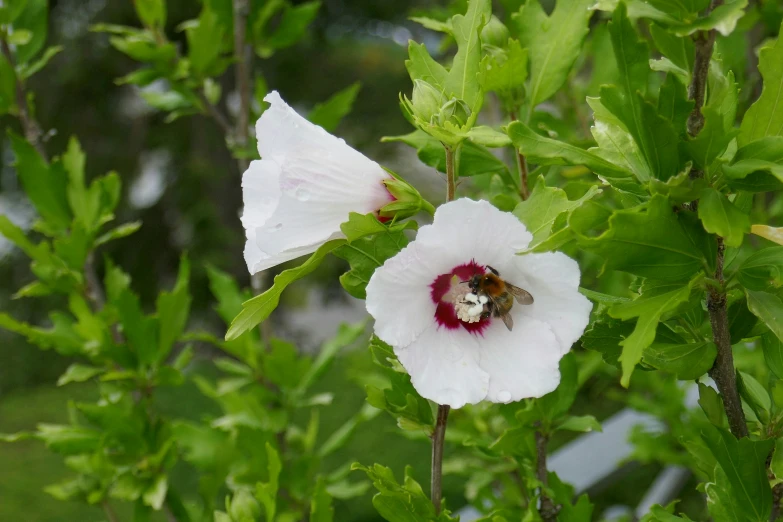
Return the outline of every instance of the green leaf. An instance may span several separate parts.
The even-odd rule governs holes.
[[[142,498],[144,503],[156,510],[160,510],[165,500],[168,489],[168,478],[164,473],[156,477],[143,494]]]
[[[750,405],[757,417],[766,423],[769,419],[769,414],[772,407],[771,399],[766,389],[752,376],[741,371],[739,372],[739,391],[742,398]]]
[[[280,296],[287,286],[307,275],[316,269],[327,254],[345,243],[344,239],[335,239],[325,243],[306,261],[301,265],[295,268],[286,270],[277,275],[271,288],[265,292],[243,303],[241,312],[234,318],[226,334],[226,340],[230,341],[236,339],[242,334],[253,328],[266,319],[278,305]]]
[[[736,129],[726,132],[724,125],[723,115],[712,107],[704,107],[701,111],[705,118],[705,122],[704,126],[697,136],[689,140],[685,143],[685,147],[693,160],[701,169],[707,169],[713,162],[717,158],[724,153],[731,141],[735,138],[738,133]]]
[[[594,2],[590,0],[559,0],[548,17],[538,0],[528,0],[512,17],[517,23],[522,47],[528,49],[531,74],[528,90],[529,104],[527,121],[529,122],[535,106],[548,99],[563,86],[573,65],[580,54],[584,40],[588,32],[588,21],[593,13],[588,9]]]
[[[361,84],[357,82],[346,88],[336,93],[325,102],[317,104],[308,115],[308,119],[313,123],[322,127],[328,132],[333,132],[337,127],[341,120],[350,112],[361,87]]]
[[[49,254],[45,244],[35,245],[28,239],[23,230],[10,221],[6,215],[0,215],[0,234],[20,248],[24,253],[34,260],[43,263],[48,263],[49,259]]]
[[[691,226],[682,215],[675,214],[666,198],[656,195],[645,205],[631,209],[615,211],[608,220],[608,229],[598,236],[587,235],[587,230],[579,229],[580,223],[573,223],[580,245],[597,253],[605,259],[604,268],[624,271],[640,276],[669,281],[682,281],[690,278],[703,267],[708,266],[714,255],[706,255],[707,234]]]
[[[658,51],[667,58],[677,67],[685,73],[684,84],[690,83],[690,78],[693,68],[694,56],[695,56],[693,40],[689,38],[678,37],[659,25],[652,22],[649,28],[652,39]]]
[[[745,514],[744,520],[767,521],[771,512],[772,496],[770,487],[766,475],[765,462],[774,444],[774,440],[752,441],[747,438],[738,440],[724,429],[708,426],[702,432],[702,437],[710,451],[716,459],[728,479],[730,489],[729,493],[738,510]]]
[[[675,374],[679,380],[695,380],[705,374],[712,366],[717,354],[717,347],[713,342],[701,341],[703,342],[675,345],[654,343],[643,351],[642,362],[657,369]]]
[[[103,373],[106,369],[74,363],[70,365],[64,373],[60,377],[57,382],[58,387],[73,382],[84,382],[99,374]]]
[[[256,497],[264,506],[267,521],[275,520],[277,505],[276,501],[278,492],[280,471],[282,471],[282,465],[278,451],[267,442],[266,448],[268,467],[268,482],[258,482],[256,489]]]
[[[264,39],[256,49],[259,54],[262,58],[267,58],[273,54],[275,50],[283,49],[292,45],[302,39],[306,32],[308,27],[316,17],[321,4],[319,1],[311,1],[295,6],[286,3],[279,23],[274,33],[270,35],[268,39]]]
[[[295,389],[310,367],[310,358],[300,357],[295,346],[291,344],[278,339],[273,339],[270,341],[271,349],[263,360],[263,365],[264,373],[271,382],[285,389]]]
[[[640,101],[636,93],[646,94],[647,90],[649,71],[648,63],[650,54],[647,44],[639,39],[637,32],[628,17],[625,3],[619,2],[608,25],[614,52],[620,74],[621,88],[629,105],[635,108],[634,112],[639,112],[637,109]]]
[[[783,342],[775,335],[771,333],[766,333],[761,338],[761,344],[765,361],[771,372],[779,379],[783,379]]]
[[[457,45],[457,52],[453,58],[452,65],[444,82],[444,93],[449,97],[453,96],[465,102],[473,113],[472,117],[474,122],[483,101],[483,93],[480,87],[478,77],[480,70],[481,51],[480,32],[483,26],[489,21],[491,14],[491,4],[489,0],[469,0],[466,15],[454,15],[451,20],[453,35]]]
[[[127,287],[122,289],[116,299],[111,302],[117,310],[119,319],[124,333],[129,345],[141,364],[152,364],[157,361],[158,345],[158,322],[155,318],[144,316],[138,296]]]
[[[358,413],[354,415],[332,433],[321,445],[317,452],[318,456],[322,458],[333,453],[344,446],[362,423],[371,420],[377,416],[381,410],[376,408],[369,404],[364,404]]]
[[[698,210],[698,215],[707,231],[723,237],[727,246],[738,247],[742,244],[745,234],[750,231],[750,218],[723,195],[713,188],[705,188],[700,195]]]
[[[673,31],[679,36],[685,36],[690,35],[698,31],[708,31],[714,29],[726,37],[733,32],[739,19],[745,14],[743,10],[748,4],[748,0],[727,0],[716,7],[707,15],[701,18],[691,17],[694,20],[681,26],[676,26]]]
[[[22,45],[18,45],[15,50],[15,57],[18,65],[27,64],[43,47],[47,38],[48,28],[48,22],[49,4],[48,0],[25,0],[25,7],[13,24],[16,31],[23,30],[29,31],[32,36],[28,42]]]
[[[687,119],[694,105],[693,101],[688,99],[686,89],[684,85],[672,75],[668,74],[659,92],[657,109],[658,115],[671,123],[676,133],[681,136],[685,135],[687,131],[686,125]]]
[[[29,342],[38,346],[43,349],[54,349],[59,353],[70,356],[83,354],[83,339],[73,330],[73,321],[69,317],[56,313],[51,313],[52,327],[46,329],[32,326],[26,323],[19,321],[4,313],[0,313],[0,328],[23,335]]]
[[[147,27],[164,29],[166,20],[166,5],[165,0],[134,0],[134,5],[138,16],[142,23]]]
[[[190,264],[188,258],[183,255],[180,261],[178,277],[175,285],[171,292],[162,291],[158,297],[156,305],[160,324],[158,342],[157,362],[162,362],[168,356],[174,344],[182,334],[186,325],[192,300],[189,292]]]
[[[644,294],[634,301],[613,306],[609,312],[612,317],[625,320],[637,317],[637,323],[632,334],[620,343],[623,348],[619,359],[622,365],[622,376],[621,383],[624,387],[628,387],[631,375],[636,365],[642,358],[645,349],[652,344],[656,336],[656,330],[659,322],[664,313],[673,310],[683,303],[688,301],[694,280],[689,284],[668,292],[649,295]]]
[[[483,146],[467,141],[460,146],[460,156],[458,168],[458,177],[474,176],[485,174],[497,174],[513,186],[510,173],[506,164]],[[440,141],[421,130],[417,130],[406,135],[386,137],[382,138],[381,142],[393,142],[400,141],[416,149],[419,159],[425,164],[445,173],[446,169],[446,157],[443,145]]]
[[[763,79],[763,88],[760,96],[746,112],[741,123],[738,144],[742,147],[755,140],[768,136],[778,136],[783,134],[783,104],[778,103],[783,92],[783,38],[779,37],[773,45],[762,48],[759,54],[759,70]]]
[[[67,228],[71,222],[71,215],[66,195],[66,189],[67,177],[61,168],[56,168],[56,164],[48,165],[31,144],[19,136],[9,131],[12,148],[16,157],[16,167],[18,175],[27,196],[31,201],[40,215],[55,230]]]
[[[509,38],[507,44],[507,48],[497,50],[484,56],[481,62],[480,82],[484,90],[496,92],[503,101],[506,111],[510,112],[516,110],[524,100],[525,84],[528,72],[528,50],[523,48],[518,40]]]
[[[779,340],[783,340],[783,301],[775,295],[770,293],[759,291],[754,291],[746,289],[747,300],[750,311],[765,323],[771,331]]]
[[[595,154],[590,151],[562,142],[539,135],[523,123],[516,120],[507,127],[508,134],[516,148],[532,162],[542,165],[584,165],[600,176],[604,176],[608,179],[632,179],[632,174]]]
[[[721,397],[715,389],[702,383],[698,383],[699,395],[698,403],[704,412],[709,421],[714,425],[718,427],[723,427],[726,423],[726,418],[723,403]]]
[[[768,290],[783,287],[783,246],[779,247],[775,247],[765,248],[754,253],[745,260],[740,266],[737,272],[739,282],[746,288],[753,290]]]
[[[245,489],[239,489],[234,495],[230,502],[230,506],[227,506],[229,512],[231,521],[243,522],[246,521],[250,522],[258,520],[261,514],[261,507],[251,493]]]
[[[186,28],[186,33],[188,45],[188,56],[191,68],[195,77],[200,78],[217,75],[225,68],[220,62],[221,44],[225,34],[225,27],[219,23],[218,16],[205,4],[198,19]]]
[[[593,415],[586,415],[584,416],[569,416],[556,426],[558,430],[565,430],[581,432],[602,431],[601,425]]]
[[[418,79],[426,82],[441,91],[445,91],[445,85],[446,79],[449,73],[445,68],[431,57],[424,44],[419,44],[410,39],[408,47],[409,59],[404,62],[412,81]]]
[[[319,476],[316,481],[315,489],[312,498],[311,502],[309,522],[333,522],[334,518],[334,509],[332,506],[332,497],[327,491],[325,477]]]
[[[4,55],[0,55],[0,114],[14,112],[18,109],[16,106],[16,82],[17,84],[16,72],[10,63]]]
[[[361,299],[366,299],[366,287],[373,273],[388,259],[394,256],[408,244],[408,240],[402,231],[391,231],[384,228],[384,230],[369,237],[361,237],[343,245],[334,250],[334,255],[347,261],[350,265],[350,270],[344,274],[340,276],[340,282],[345,290],[354,297]]]
[[[140,229],[142,224],[141,221],[133,221],[135,222],[126,223],[113,228],[96,239],[94,243],[96,247],[114,240],[120,239],[131,235]]]
[[[552,232],[554,221],[563,213],[570,215],[572,211],[586,201],[596,196],[601,190],[596,186],[592,186],[581,198],[574,200],[569,200],[566,194],[562,189],[555,187],[547,187],[543,177],[539,177],[535,186],[528,199],[518,204],[512,213],[524,223],[533,236],[530,249],[548,238]]]
[[[91,452],[97,449],[101,440],[102,435],[99,431],[76,426],[45,424],[38,424],[35,436],[38,439],[43,441],[49,449],[56,453],[67,455],[73,455]]]
[[[366,330],[366,322],[362,322],[351,325],[344,323],[340,324],[338,328],[337,333],[333,338],[324,343],[313,363],[297,385],[297,392],[302,394],[308,390],[317,380],[321,376],[326,372],[338,353],[343,349],[351,345],[359,339]]]

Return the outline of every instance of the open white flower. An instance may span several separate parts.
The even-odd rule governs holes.
[[[344,140],[334,136],[303,118],[284,102],[275,90],[263,99],[271,104],[256,124],[258,149],[262,159],[251,163],[242,180],[244,204],[242,222],[246,232],[245,259],[251,274],[313,252],[327,240],[343,237],[339,225],[347,220],[350,212],[365,214],[377,211],[394,199],[383,183],[393,177],[379,165],[346,144]]]
[[[577,263],[562,253],[515,255],[528,246],[532,236],[515,216],[497,209],[487,202],[461,199],[443,205],[436,210],[433,225],[421,227],[415,240],[376,270],[367,287],[367,310],[375,318],[375,334],[391,346],[411,377],[413,385],[422,396],[438,403],[456,408],[486,400],[502,403],[546,395],[559,385],[559,360],[565,355],[587,326],[592,304],[578,292],[580,273]],[[511,331],[496,317],[475,319],[476,299],[466,282],[475,274],[485,275],[489,265],[497,270],[503,280],[528,291],[535,298],[531,305],[514,304],[510,312],[514,325]]]

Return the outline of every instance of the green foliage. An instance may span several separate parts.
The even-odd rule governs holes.
[[[783,61],[783,40],[779,37],[773,46],[766,46],[759,52],[759,70],[764,79],[762,92],[759,98],[748,110],[742,120],[738,142],[741,147],[768,136],[780,136],[783,128],[783,109],[779,107],[777,100],[783,85],[783,69],[781,65]]]

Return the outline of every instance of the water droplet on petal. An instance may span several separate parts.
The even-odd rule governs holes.
[[[302,187],[299,187],[295,192],[295,196],[297,200],[302,201],[307,201],[309,200],[311,196],[310,191]]]
[[[497,398],[499,402],[506,403],[510,401],[511,399],[511,393],[508,391],[504,390],[499,392],[498,393]]]

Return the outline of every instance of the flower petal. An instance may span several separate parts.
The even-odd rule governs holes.
[[[524,315],[548,323],[558,340],[561,354],[567,353],[571,347],[581,336],[589,321],[592,304],[586,297],[579,293],[580,271],[577,262],[560,252],[529,254],[521,256],[515,256],[503,275],[510,282],[528,291],[533,295],[534,301],[533,305],[515,306]]]
[[[479,340],[481,346],[479,366],[490,375],[487,399],[493,402],[506,403],[532,397],[540,397],[554,390],[560,382],[559,361],[563,355],[559,348],[559,343],[549,325],[521,314],[517,305],[511,312],[514,319],[513,331],[508,331],[502,321],[494,320]]]
[[[256,240],[255,229],[248,229],[246,232],[247,240],[244,252],[244,255],[250,274],[254,274],[285,262],[291,260],[310,254],[316,251],[320,244],[316,244],[289,250],[280,253],[272,254],[265,252],[260,249]]]
[[[430,297],[430,285],[434,278],[420,258],[414,244],[410,244],[396,255],[388,260],[374,272],[366,288],[366,308],[375,320],[375,333],[383,341],[393,346],[407,346],[423,331],[434,324],[435,305]]]
[[[486,201],[474,201],[466,198],[462,198],[441,206],[436,211],[432,225],[423,227],[418,232],[416,241],[422,250],[422,254],[430,257],[439,259],[444,269],[467,262],[473,259],[480,264],[493,266],[511,258],[515,253],[526,248],[532,239],[532,235],[518,219],[510,213],[501,211]]]
[[[466,333],[462,330],[439,329],[434,325],[422,332],[414,342],[405,348],[395,347],[395,352],[401,363],[411,376],[412,383],[420,395],[439,404],[459,408],[467,404],[475,404],[486,398],[490,376],[478,366],[479,344],[477,338]]]
[[[340,234],[340,224],[346,221],[350,212],[365,214],[376,211],[392,200],[382,181],[392,177],[376,163],[350,147],[341,139],[335,137],[300,116],[283,101],[277,92],[272,92],[265,98],[271,105],[257,122],[258,147],[265,170],[272,171],[275,167],[278,172],[278,200],[272,212],[264,215],[264,224],[256,227],[256,241],[261,251],[273,256],[291,250],[322,243]]]

